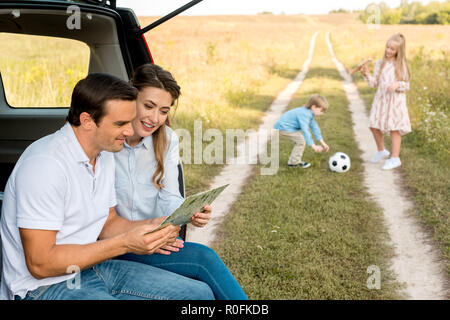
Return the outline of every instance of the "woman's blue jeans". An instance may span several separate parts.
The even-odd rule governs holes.
[[[221,300],[247,300],[247,297],[237,281],[217,254],[210,248],[201,244],[190,242],[184,242],[184,247],[177,252],[173,252],[169,255],[158,254],[146,255],[126,254],[117,258],[119,259],[138,262],[171,272],[192,279],[198,280],[208,285],[212,290],[216,299]],[[179,283],[174,286],[180,287]]]

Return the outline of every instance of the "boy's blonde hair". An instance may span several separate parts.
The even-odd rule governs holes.
[[[306,108],[309,109],[314,105],[317,107],[321,108],[324,112],[325,111],[328,109],[328,103],[326,99],[322,96],[318,94],[314,94],[305,105]]]

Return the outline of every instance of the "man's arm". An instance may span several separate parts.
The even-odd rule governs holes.
[[[113,237],[125,232],[129,231],[139,226],[148,225],[153,225],[153,228],[155,228],[161,224],[165,220],[166,216],[152,219],[141,220],[137,221],[132,221],[122,217],[118,215],[114,207],[110,208],[108,217],[98,239],[101,240]]]
[[[152,225],[145,224],[115,236],[84,245],[66,244],[68,245],[56,245],[56,235],[58,231],[19,228],[27,266],[32,276],[38,279],[66,275],[69,267],[76,266],[81,270],[89,268],[97,264],[109,259],[128,252],[132,252],[138,254],[152,254],[159,248],[175,241],[180,228],[170,225],[165,228],[152,233],[147,233],[156,227]]]

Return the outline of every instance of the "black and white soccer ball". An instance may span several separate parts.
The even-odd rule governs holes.
[[[329,167],[331,171],[341,173],[346,172],[350,169],[351,163],[349,156],[342,152],[338,152],[336,153],[330,157],[329,162]]]

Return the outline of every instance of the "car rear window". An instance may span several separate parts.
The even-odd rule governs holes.
[[[90,52],[89,48],[85,43],[75,40],[51,37],[5,33],[0,33],[0,50],[1,54],[0,65],[0,70],[7,102],[12,108],[34,108],[69,107],[72,90],[77,82],[88,74]]]

